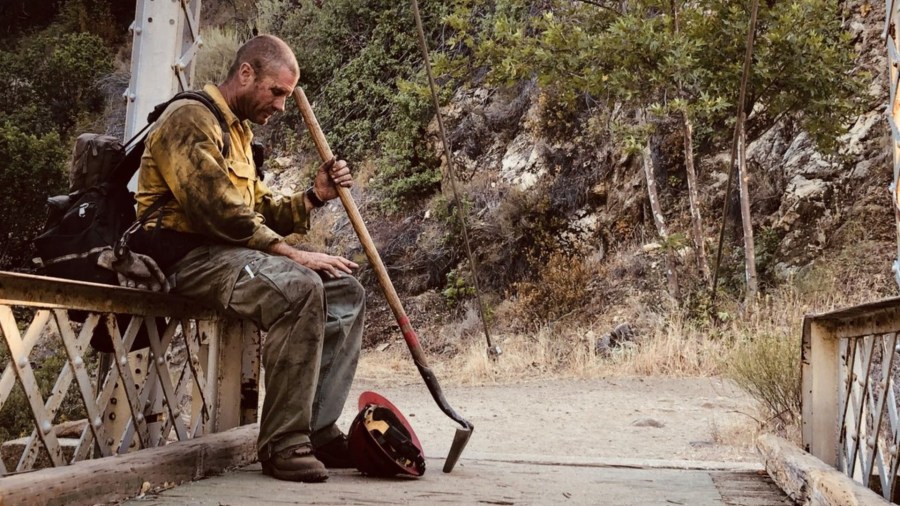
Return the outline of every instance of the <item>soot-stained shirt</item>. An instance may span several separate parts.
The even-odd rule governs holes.
[[[158,198],[171,192],[174,198],[164,206],[159,222],[163,228],[203,235],[219,242],[264,250],[290,233],[305,233],[310,225],[302,191],[289,196],[275,195],[257,176],[250,146],[253,135],[248,121],[240,121],[229,108],[219,90],[212,84],[203,88],[220,109],[230,130],[231,145],[228,157],[223,156],[223,133],[215,116],[201,103],[188,99],[176,101],[169,106],[147,137],[145,150],[142,157],[136,197],[139,217]],[[150,230],[158,224],[154,217],[145,226]]]

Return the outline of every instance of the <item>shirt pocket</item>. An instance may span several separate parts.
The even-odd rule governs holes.
[[[231,181],[238,190],[243,198],[244,202],[251,208],[255,208],[255,192],[257,180],[255,167],[251,164],[238,161],[234,161],[228,160],[228,174]]]

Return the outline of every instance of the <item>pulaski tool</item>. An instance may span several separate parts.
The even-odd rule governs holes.
[[[425,357],[417,335],[412,326],[371,237],[365,225],[349,190],[341,186],[337,186],[337,192],[353,227],[375,272],[383,292],[399,326],[414,362],[434,400],[445,414],[462,426],[457,429],[443,468],[444,473],[451,472],[468,442],[474,428],[473,424],[460,416],[447,402],[439,384]],[[301,88],[297,86],[292,93],[322,161],[327,161],[335,158],[315,116],[307,97]]]

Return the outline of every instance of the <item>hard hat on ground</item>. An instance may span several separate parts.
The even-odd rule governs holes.
[[[421,444],[408,422],[399,410],[385,398],[374,392],[366,391],[361,394],[358,403],[360,411],[350,426],[348,441],[351,456],[357,469],[365,474],[384,477],[398,475],[421,476],[425,470],[425,462]]]

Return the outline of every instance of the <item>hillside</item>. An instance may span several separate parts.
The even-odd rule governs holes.
[[[580,133],[557,135],[548,128],[554,111],[547,109],[548,92],[532,80],[504,87],[469,86],[458,90],[443,110],[469,209],[468,219],[486,298],[493,311],[496,333],[534,331],[548,324],[568,327],[566,333],[592,330],[597,336],[627,321],[643,335],[653,334],[654,320],[673,310],[666,294],[663,251],[652,223],[639,157],[623,153],[612,140],[599,142]],[[787,286],[802,291],[801,297],[820,310],[839,294],[840,304],[869,299],[894,292],[890,269],[894,243],[890,201],[887,192],[891,177],[887,126],[882,112],[886,93],[885,58],[880,35],[883,13],[866,2],[845,5],[856,59],[854,72],[869,72],[870,82],[861,112],[850,122],[835,154],[824,154],[795,121],[780,121],[749,139],[750,185],[758,264],[765,301]],[[452,196],[447,189],[386,215],[378,212],[379,191],[370,187],[374,162],[357,161],[364,174],[356,194],[394,280],[411,307],[414,321],[453,342],[461,335],[477,340],[480,334],[472,299],[448,290],[448,276],[471,283],[457,226],[446,215]],[[675,149],[683,141],[676,131],[658,133],[657,176],[664,213],[674,235],[682,237],[678,250],[683,298],[677,310],[704,322],[709,298],[692,266],[694,261],[688,242],[690,223],[682,152]],[[699,183],[706,244],[711,262],[715,255],[729,157],[726,147],[699,159]],[[728,318],[740,318],[743,275],[739,210],[734,196],[720,275],[724,286],[720,311]],[[357,248],[339,208],[332,208],[333,214],[317,223],[318,240],[336,251],[357,252]],[[273,185],[285,189],[298,187],[297,167],[312,163],[298,154],[273,167]],[[369,298],[374,311],[369,338],[374,342],[392,336],[393,325],[378,296]],[[435,158],[441,154],[434,120],[426,132]],[[547,256],[527,259],[542,247],[537,241],[546,241]]]
[[[589,2],[485,1],[459,0],[424,7],[463,204],[460,210],[452,194],[407,5],[387,2],[204,0],[202,49],[196,68],[197,82],[219,80],[238,45],[256,30],[280,35],[295,48],[302,66],[302,81],[336,152],[351,161],[358,179],[353,194],[426,348],[462,377],[635,374],[758,376],[767,353],[798,361],[796,342],[801,314],[893,294],[897,289],[890,270],[896,243],[889,192],[892,173],[884,105],[887,95],[886,63],[881,34],[885,6],[862,0],[835,3],[807,0],[763,4],[749,105],[747,158],[760,297],[744,302],[743,240],[736,191],[724,206],[736,100],[749,2],[619,2],[600,9]],[[122,93],[128,80],[128,11],[105,0],[68,0],[22,11],[3,26],[0,78],[14,93],[0,101],[0,159],[10,160],[0,173],[5,189],[0,230],[8,239],[0,253],[5,269],[29,269],[26,237],[40,228],[43,198],[64,186],[65,155],[75,134],[88,130],[122,133]],[[268,184],[280,192],[294,192],[306,185],[317,162],[295,110],[256,132],[269,148]],[[693,240],[681,118],[686,115],[696,123],[694,157],[707,266],[715,265],[722,208],[729,212],[715,304],[697,261],[698,246]],[[291,238],[295,243],[365,260],[341,208],[334,202],[316,216],[309,236]],[[369,290],[366,346],[384,351],[400,337],[370,270],[364,265],[359,274]],[[506,353],[498,364],[488,365],[459,220],[465,214],[492,333]],[[662,239],[653,220],[643,164],[649,160],[668,232]],[[676,294],[667,283],[666,267],[672,261],[679,280]]]

